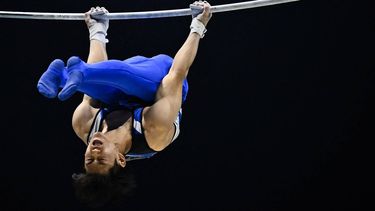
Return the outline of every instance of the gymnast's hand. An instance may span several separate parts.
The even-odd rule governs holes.
[[[195,17],[198,19],[206,28],[207,26],[207,25],[212,16],[211,7],[211,5],[206,1],[195,1],[192,5],[201,7],[202,9],[203,7],[203,12]]]
[[[197,33],[202,39],[207,31],[206,27],[209,21],[212,16],[211,8],[210,4],[206,1],[195,1],[194,3],[190,5],[190,6],[192,10],[192,14],[193,18],[190,27],[190,33]]]
[[[89,30],[90,36],[89,35],[90,40],[98,40],[104,43],[108,43],[108,39],[106,39],[107,33],[107,31],[109,27],[109,20],[107,16],[108,12],[104,7],[95,7],[97,8],[92,7],[89,11],[85,13],[85,21],[87,26]]]

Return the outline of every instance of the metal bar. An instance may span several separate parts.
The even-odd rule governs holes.
[[[111,20],[140,19],[157,18],[171,17],[184,16],[189,16],[193,14],[192,9],[189,8],[187,9],[162,10],[156,11],[132,12],[110,13],[108,14],[108,18]],[[84,13],[54,13],[32,12],[26,12],[4,11],[0,11],[0,18],[28,19],[51,20],[84,20]],[[211,9],[212,13],[226,12],[229,11],[247,9],[286,3],[300,1],[298,0],[256,0],[254,1],[250,1],[237,3],[227,4],[212,6]]]

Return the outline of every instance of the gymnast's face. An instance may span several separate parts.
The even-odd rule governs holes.
[[[87,173],[107,174],[114,165],[116,161],[120,166],[125,167],[125,160],[122,154],[118,150],[118,149],[114,143],[108,140],[108,139],[103,133],[99,132],[93,135],[88,146],[86,150],[85,157],[85,168]]]

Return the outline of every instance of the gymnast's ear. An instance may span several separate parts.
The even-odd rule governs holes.
[[[126,166],[126,162],[125,157],[122,153],[117,153],[116,161],[118,165],[119,165],[124,168]]]

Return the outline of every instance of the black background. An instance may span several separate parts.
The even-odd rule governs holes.
[[[119,210],[131,210],[372,210],[374,198],[374,99],[375,95],[374,78],[374,1],[347,1],[343,0],[305,1],[261,8],[214,14],[188,77],[190,88],[188,99],[184,107],[180,138],[164,151],[150,159],[132,163],[137,178],[138,190]],[[36,83],[50,62],[57,57],[65,61],[74,54],[86,60],[88,52],[88,34],[84,21],[64,21],[0,19],[1,65],[1,111],[2,123],[0,152],[1,156],[1,210],[87,210],[74,199],[70,174],[82,171],[84,145],[75,135],[71,127],[71,115],[82,98],[78,93],[66,102],[44,98],[37,92]],[[110,59],[124,59],[137,55],[152,56],[163,52],[173,57],[189,33],[190,16],[160,19],[111,21],[107,48]],[[20,1],[1,1],[0,10],[14,11],[61,12],[85,12],[92,6],[104,6],[111,12],[138,11],[187,8],[190,1],[143,0],[131,1],[71,1]],[[209,2],[213,5],[237,2],[223,0]]]

